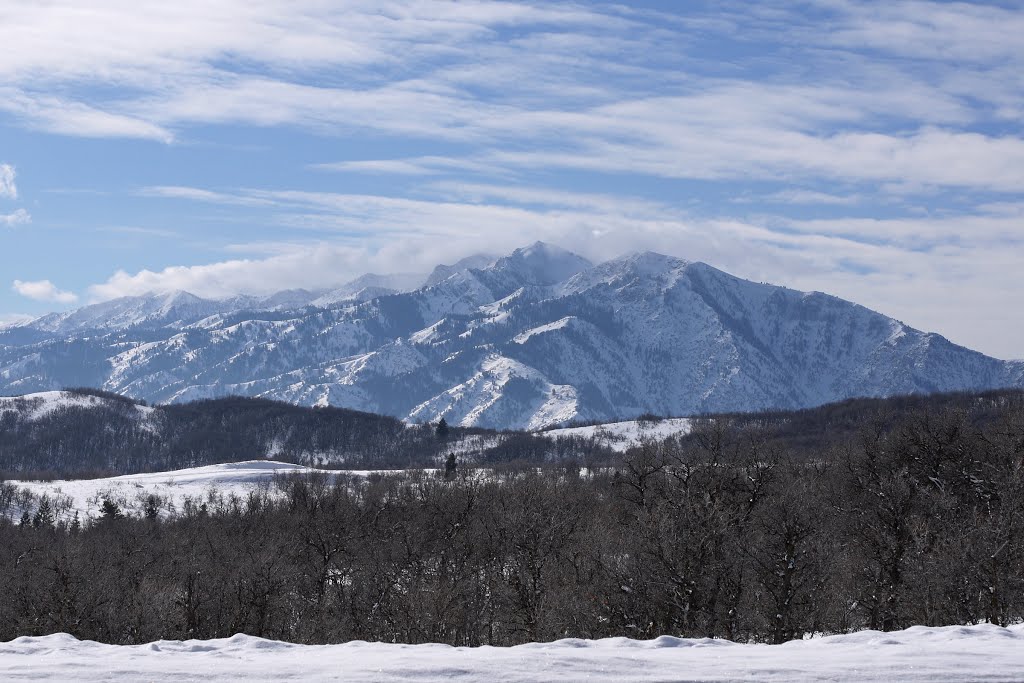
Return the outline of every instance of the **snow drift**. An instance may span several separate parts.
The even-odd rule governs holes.
[[[438,644],[406,645],[359,642],[319,646],[297,645],[240,635],[219,640],[163,641],[133,646],[116,646],[78,640],[66,634],[19,638],[0,645],[0,679],[7,681],[41,680],[110,681],[197,681],[220,680],[270,681],[481,681],[758,681],[762,682],[823,681],[847,682],[892,680],[936,683],[970,681],[1020,681],[1024,670],[1024,626],[1005,628],[985,624],[934,628],[916,627],[889,633],[870,631],[771,645],[737,644],[722,640],[663,637],[648,641],[615,638],[592,641],[573,639],[508,647],[455,648]]]

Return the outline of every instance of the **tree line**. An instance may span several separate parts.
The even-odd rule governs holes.
[[[163,638],[212,638],[241,633],[308,644],[359,639],[390,642],[507,645],[569,637],[654,637],[662,634],[777,643],[811,634],[980,622],[1007,624],[1024,619],[1024,404],[1019,393],[1004,393],[915,407],[904,411],[878,410],[861,417],[846,439],[826,443],[811,457],[804,442],[791,451],[769,421],[723,416],[699,420],[690,435],[633,449],[614,467],[580,468],[578,463],[476,470],[454,462],[446,474],[415,473],[357,479],[320,475],[290,477],[242,496],[212,493],[203,501],[190,501],[176,518],[125,518],[109,508],[101,519],[80,525],[0,521],[0,640],[59,631],[104,642],[137,643]]]

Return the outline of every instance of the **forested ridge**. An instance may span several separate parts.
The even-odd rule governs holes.
[[[450,451],[469,437],[480,437],[462,457],[481,465],[518,463],[527,464],[573,461],[586,466],[614,465],[618,456],[598,440],[581,436],[550,438],[544,432],[496,431],[447,425],[440,439],[436,424],[410,425],[392,417],[335,407],[313,408],[259,398],[233,397],[150,407],[143,402],[93,389],[69,389],[69,396],[98,399],[86,405],[70,403],[38,412],[42,399],[6,398],[0,406],[0,479],[84,478],[169,470],[263,458],[299,464],[342,469],[383,469],[436,467]],[[998,391],[855,399],[804,410],[715,415],[738,425],[757,426],[774,447],[786,451],[789,458],[815,458],[831,447],[856,437],[868,422],[885,431],[902,415],[917,411],[963,410],[978,422],[1022,399],[1022,390]],[[640,419],[654,421],[660,418],[648,414]]]
[[[101,398],[85,406],[72,403],[35,414],[41,399],[21,398],[0,406],[0,478],[78,478],[168,470],[269,457],[279,461],[330,467],[367,468],[435,467],[451,443],[467,436],[489,434],[488,430],[451,427],[443,440],[436,438],[436,425],[408,425],[392,417],[333,407],[311,408],[258,398],[234,397],[152,407],[115,394],[87,389],[70,390],[72,396]]]
[[[630,450],[615,466],[586,470],[571,462],[540,468],[459,466],[453,477],[422,473],[354,479],[317,475],[288,478],[240,497],[215,493],[170,520],[120,518],[115,510],[85,525],[0,521],[0,639],[59,631],[106,642],[135,643],[164,638],[210,638],[241,633],[307,643],[365,640],[499,645],[573,637],[682,635],[777,643],[811,634],[987,621],[1003,625],[1024,619],[1024,400],[1019,392],[856,403],[825,408],[841,437],[796,438],[821,421],[812,414],[710,417],[698,420],[691,435]]]

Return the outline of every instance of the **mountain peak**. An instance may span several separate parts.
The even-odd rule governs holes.
[[[680,272],[694,264],[685,260],[651,251],[631,253],[602,263],[590,269],[580,272],[567,281],[563,287],[563,293],[576,293],[584,291],[602,283],[616,287],[640,285],[644,287],[663,287],[666,282],[675,280]]]
[[[632,269],[648,274],[659,274],[678,269],[690,265],[688,261],[675,257],[648,250],[629,254],[614,261],[627,265]]]
[[[497,260],[490,270],[514,273],[521,277],[527,284],[552,285],[566,280],[576,274],[592,267],[592,263],[583,257],[557,246],[539,241],[529,246],[517,249],[510,254]]]
[[[455,274],[464,270],[473,269],[482,269],[491,265],[495,260],[495,256],[479,253],[465,257],[450,265],[446,264],[440,264],[436,266],[423,284],[424,287],[429,287],[445,280]]]
[[[554,253],[569,254],[569,251],[555,245],[539,240],[528,246],[516,249],[513,253],[522,253],[526,255],[529,255],[537,253]]]
[[[204,300],[199,297],[185,290],[171,290],[173,291],[163,292],[152,297],[160,300],[164,304],[169,306],[173,305],[188,304]]]

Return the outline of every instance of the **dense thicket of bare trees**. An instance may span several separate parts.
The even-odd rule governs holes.
[[[241,633],[313,644],[353,639],[480,645],[580,637],[682,635],[779,642],[812,633],[987,621],[1003,624],[1024,618],[1024,410],[1019,393],[860,421],[854,436],[822,449],[815,458],[793,456],[776,434],[755,420],[707,419],[686,439],[636,448],[616,468],[582,472],[575,466],[480,472],[460,466],[455,478],[429,475],[355,480],[309,477],[288,479],[242,498],[217,496],[191,504],[174,520],[104,518],[76,530],[47,520],[0,523],[0,639],[59,631],[106,642],[129,643],[165,638],[209,638]]]

